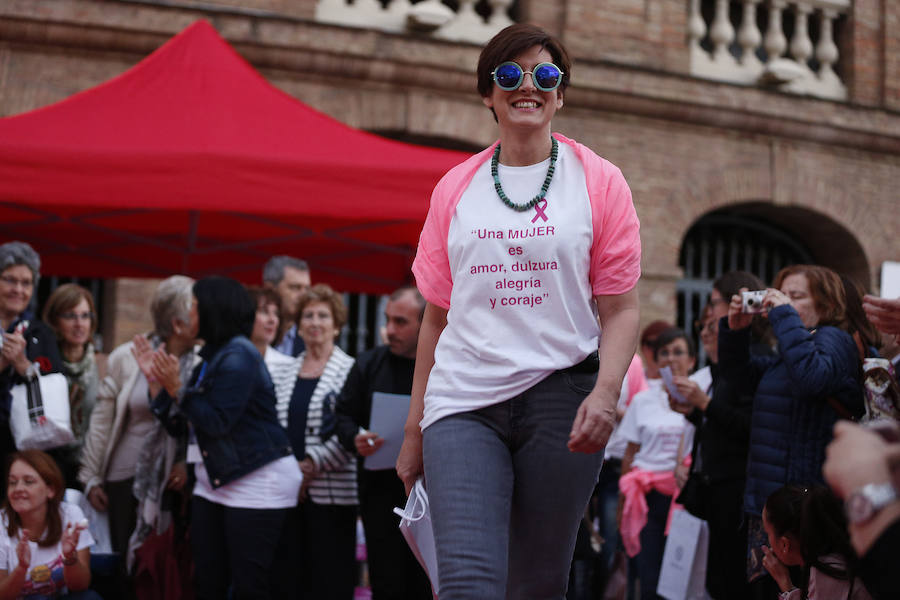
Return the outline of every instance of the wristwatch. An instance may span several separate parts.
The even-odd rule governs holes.
[[[869,521],[882,509],[892,502],[898,500],[898,494],[891,482],[867,484],[857,489],[848,496],[845,503],[845,510],[849,523],[855,525],[860,525]]]

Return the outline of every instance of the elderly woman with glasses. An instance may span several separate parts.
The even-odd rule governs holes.
[[[419,290],[427,300],[419,340],[411,404],[397,469],[408,490],[424,471],[438,548],[439,594],[441,598],[563,597],[578,526],[602,466],[603,450],[613,428],[621,383],[635,351],[638,325],[637,281],[640,274],[639,226],[628,186],[619,169],[581,144],[551,131],[551,120],[562,107],[572,68],[563,44],[536,26],[516,23],[500,32],[482,50],[477,69],[478,92],[499,126],[499,141],[448,172],[435,187],[413,268]]]
[[[0,421],[6,424],[0,429],[0,450],[5,454],[16,450],[8,426],[11,386],[22,382],[24,374],[32,363],[38,363],[42,373],[61,372],[63,367],[55,335],[52,330],[36,318],[29,308],[38,281],[41,261],[37,253],[26,243],[14,241],[0,245],[0,335],[2,339],[0,350]]]

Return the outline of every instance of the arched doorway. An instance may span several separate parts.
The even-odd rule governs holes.
[[[716,278],[723,273],[733,270],[744,270],[755,274],[766,284],[770,284],[780,269],[791,264],[809,263],[827,266],[856,280],[868,289],[870,284],[870,273],[864,252],[855,237],[841,225],[823,214],[795,206],[783,207],[765,203],[746,203],[717,210],[704,215],[689,228],[682,242],[678,264],[683,270],[683,277],[677,284],[677,325],[692,333],[698,345],[698,366],[706,363],[694,326]]]

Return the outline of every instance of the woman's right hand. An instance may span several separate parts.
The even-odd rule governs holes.
[[[133,337],[133,345],[131,351],[136,360],[141,371],[145,377],[149,380],[153,378],[151,371],[152,367],[153,349],[149,341],[145,336],[138,334]]]
[[[152,363],[151,370],[152,376],[167,392],[172,398],[176,397],[181,386],[179,362],[177,357],[167,352],[163,343],[152,356]]]
[[[790,574],[787,568],[769,547],[765,545],[762,548],[764,555],[762,563],[764,567],[769,573],[778,585],[782,592],[788,592],[794,587],[790,578]]]
[[[753,315],[743,312],[742,307],[743,306],[741,293],[732,296],[729,306],[728,319],[728,325],[731,330],[738,330],[746,328],[752,323]],[[747,287],[742,287],[739,292],[749,291]]]
[[[22,529],[20,538],[16,548],[16,552],[19,565],[27,571],[30,566],[31,560],[31,553],[28,541],[31,533],[26,529]]]
[[[424,473],[422,440],[422,436],[421,431],[411,433],[407,431],[404,436],[404,438],[396,464],[397,475],[403,482],[407,496],[408,496],[416,480]]]
[[[100,512],[106,512],[108,505],[108,498],[104,490],[99,486],[94,486],[88,494],[88,500],[93,507],[95,509]]]

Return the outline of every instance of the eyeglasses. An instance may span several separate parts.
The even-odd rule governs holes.
[[[704,323],[700,321],[695,321],[694,328],[697,334],[701,335],[706,332],[711,333],[718,333],[718,319],[712,319]]]
[[[31,289],[34,284],[33,280],[29,279],[19,279],[14,277],[8,276],[2,276],[0,279],[4,284],[10,287],[14,287],[19,286],[25,289]]]
[[[664,349],[658,351],[657,356],[658,359],[664,359],[672,357],[672,358],[676,358],[684,356],[688,354],[688,352],[679,348],[677,348],[671,351]]]
[[[78,313],[72,312],[67,312],[60,315],[60,318],[67,321],[74,321],[78,319],[86,321],[92,321],[94,317],[93,313],[89,312]]]
[[[533,83],[537,89],[546,92],[553,91],[561,84],[563,73],[557,66],[551,63],[540,63],[534,67],[532,71],[524,71],[522,67],[515,62],[510,61],[499,64],[492,73],[493,80],[498,87],[505,91],[514,91],[520,87],[524,79],[525,74],[531,75]]]

